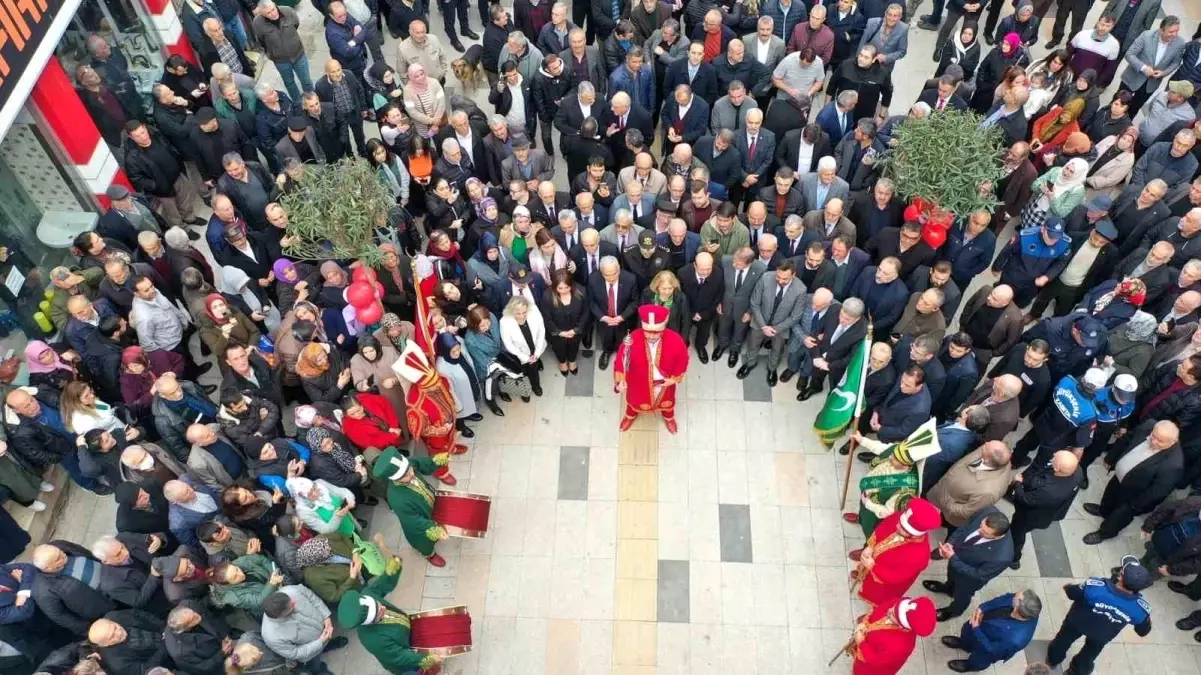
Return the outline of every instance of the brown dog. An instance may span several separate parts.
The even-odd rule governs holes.
[[[482,52],[481,46],[477,44],[468,48],[462,57],[452,61],[451,68],[463,91],[469,93],[474,93],[479,86],[487,87],[487,81],[480,63]]]

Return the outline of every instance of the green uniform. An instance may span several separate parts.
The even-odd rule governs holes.
[[[398,675],[433,666],[436,660],[431,656],[423,654],[411,648],[410,637],[410,621],[408,615],[387,601],[386,596],[396,588],[400,574],[399,559],[395,559],[389,565],[386,573],[371,580],[362,591],[362,595],[369,596],[379,602],[386,611],[375,623],[359,625],[357,631],[361,643],[379,662],[388,672]],[[356,594],[351,600],[353,606],[357,611],[358,602]],[[339,606],[339,621],[345,625],[343,614]]]
[[[445,529],[432,520],[432,515],[434,500],[434,489],[424,477],[433,474],[439,467],[432,458],[424,457],[411,457],[407,460],[414,471],[414,479],[408,483],[391,480],[387,492],[387,500],[390,507],[399,519],[404,535],[411,546],[425,557],[433,556],[435,543],[441,539],[445,533]]]

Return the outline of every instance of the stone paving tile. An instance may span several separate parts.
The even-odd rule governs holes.
[[[1043,577],[1072,577],[1072,568],[1060,525],[1058,522],[1045,529],[1032,532],[1028,538],[1033,547],[1039,570]],[[1023,555],[1023,565],[1027,559]]]
[[[753,553],[751,529],[750,510],[749,506],[738,504],[718,504],[718,515],[721,551],[721,558],[723,562],[732,562],[749,563],[753,561]]]
[[[690,619],[690,563],[686,560],[660,560],[658,565],[657,594],[658,605],[657,612],[657,620],[662,623],[688,623]]]

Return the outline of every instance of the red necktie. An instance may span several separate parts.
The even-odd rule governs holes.
[[[941,111],[945,109],[946,100],[942,98],[941,97],[938,101],[937,110]]]
[[[757,136],[752,136],[748,151],[748,160],[753,161],[755,156],[756,150],[757,140]]]
[[[617,315],[616,290],[616,285],[610,283],[608,293],[608,312],[609,316],[613,317]]]

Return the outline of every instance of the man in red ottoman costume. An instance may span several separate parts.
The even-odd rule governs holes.
[[[876,607],[889,606],[898,598],[906,594],[910,587],[930,562],[928,533],[941,525],[941,513],[932,503],[920,498],[913,498],[904,511],[895,512],[879,523],[861,551],[853,577],[861,582],[859,594],[862,599]]]
[[[675,417],[676,386],[684,377],[689,361],[688,348],[680,334],[667,328],[670,308],[649,304],[639,307],[640,327],[631,332],[623,341],[617,350],[614,368],[615,390],[625,394],[625,410],[620,425],[621,431],[629,430],[638,414],[656,412],[662,415],[666,428],[673,434],[677,432]]]
[[[900,671],[915,648],[918,636],[927,637],[934,632],[936,625],[936,610],[932,601],[927,597],[907,598],[903,597],[893,603],[877,606],[860,618],[855,628],[853,644],[847,649],[854,660],[852,671],[853,675],[894,675]]]
[[[419,438],[426,446],[429,455],[440,467],[433,475],[446,485],[454,485],[458,482],[450,473],[448,465],[449,455],[467,453],[467,446],[457,443],[456,418],[456,403],[448,382],[431,364],[427,356],[417,344],[410,342],[392,368],[397,375],[410,384],[406,393],[406,420],[408,428],[414,438]]]

